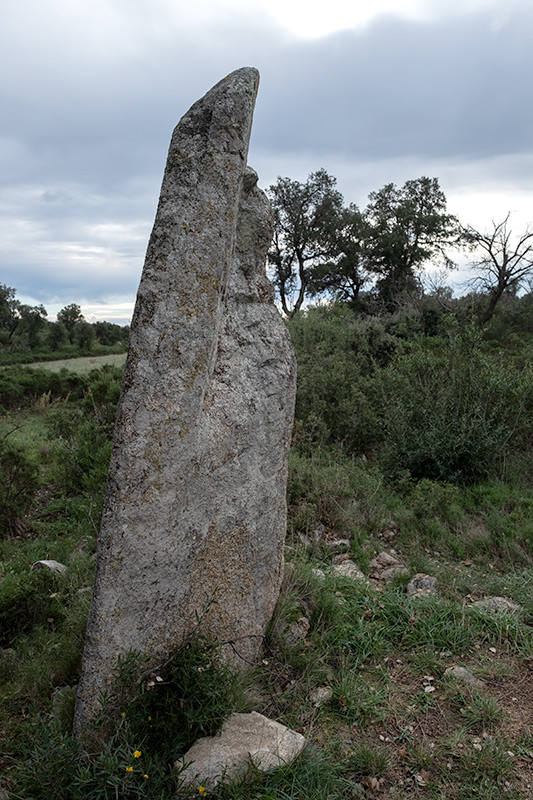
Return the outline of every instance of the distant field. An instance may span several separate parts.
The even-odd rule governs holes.
[[[58,372],[63,368],[82,374],[87,373],[94,369],[97,369],[104,365],[109,364],[116,366],[123,366],[126,359],[126,352],[119,354],[112,354],[100,356],[91,356],[53,361],[33,363],[26,365],[32,368],[40,368]]]

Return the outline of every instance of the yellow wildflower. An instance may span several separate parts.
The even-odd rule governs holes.
[[[136,750],[133,755],[135,759],[136,758],[139,758],[141,756],[141,752],[140,750]]]
[[[146,780],[147,778],[148,780],[149,776],[148,774],[144,774],[143,776]]]
[[[130,773],[131,772],[133,771],[133,767],[132,766],[128,766],[127,768],[126,766],[126,772]]]

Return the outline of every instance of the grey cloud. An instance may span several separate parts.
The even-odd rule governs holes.
[[[225,17],[194,28],[181,24],[172,4],[159,0],[132,4],[123,0],[100,3],[84,18],[67,17],[71,5],[55,0],[56,18],[33,0],[20,0],[0,32],[0,66],[9,79],[0,88],[4,119],[0,148],[1,188],[0,280],[43,303],[134,296],[153,217],[172,128],[189,106],[227,72],[246,64],[258,66],[262,77],[252,137],[251,161],[265,165],[262,186],[283,174],[301,178],[323,165],[344,180],[346,198],[359,202],[364,181],[351,178],[358,171],[367,179],[374,163],[376,180],[365,191],[402,176],[401,163],[421,165],[417,174],[406,174],[403,180],[429,172],[423,164],[484,163],[497,156],[518,156],[510,165],[517,181],[525,177],[518,155],[532,152],[533,111],[523,89],[533,70],[533,14],[525,8],[512,14],[498,28],[489,13],[424,23],[384,17],[363,28],[313,40],[299,40],[284,34],[264,16]],[[396,170],[381,180],[389,164]]]

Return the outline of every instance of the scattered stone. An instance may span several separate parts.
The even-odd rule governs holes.
[[[353,561],[349,559],[333,566],[333,572],[335,576],[347,577],[356,580],[365,580],[365,575]]]
[[[302,615],[299,619],[292,623],[287,632],[286,636],[286,640],[289,645],[295,645],[304,640],[310,629],[310,620]]]
[[[300,541],[306,549],[310,549],[315,546],[319,544],[323,538],[325,534],[326,530],[324,525],[320,523],[310,534],[298,533],[298,537]]]
[[[417,573],[408,583],[406,589],[408,595],[417,596],[421,596],[438,593],[438,582],[436,578],[423,573]]]
[[[332,551],[338,553],[343,553],[350,550],[350,539],[337,539],[330,541],[326,542],[326,546]]]
[[[326,575],[325,571],[319,568],[314,567],[311,569],[311,573],[321,582],[322,582],[326,579]]]
[[[400,565],[391,567],[382,571],[379,576],[379,580],[388,583],[392,582],[397,576],[404,575],[409,575],[409,570],[405,566]]]
[[[386,568],[398,565],[401,563],[395,556],[383,550],[370,561],[370,566],[374,572],[378,572]]]
[[[31,567],[31,571],[35,571],[41,569],[47,569],[58,573],[63,574],[67,571],[67,566],[57,561],[53,560],[40,560],[33,563]]]
[[[394,539],[398,531],[398,527],[395,522],[391,522],[378,534],[378,538],[382,539],[389,542]]]
[[[330,701],[333,695],[333,691],[331,687],[327,686],[319,686],[310,691],[309,697],[314,707],[319,707]]]
[[[244,777],[251,766],[266,772],[293,762],[301,753],[305,744],[305,738],[300,734],[255,712],[247,714],[239,713],[232,714],[224,724],[220,733],[216,736],[200,738],[174,766],[180,771],[180,777],[184,786],[194,788],[197,796],[199,784],[203,786],[210,792],[220,783],[228,782],[238,777]]]
[[[370,562],[370,567],[372,571],[370,574],[372,578],[388,583],[392,581],[397,575],[406,575],[410,572],[399,560],[396,556],[390,553],[383,551],[373,558]]]
[[[450,677],[460,681],[474,688],[481,689],[485,685],[483,681],[477,678],[466,668],[459,666],[453,666],[446,669],[444,673],[444,677]]]
[[[173,132],[155,223],[149,243],[130,331],[130,342],[118,410],[101,530],[98,540],[95,586],[88,625],[75,716],[77,734],[99,712],[99,694],[111,677],[117,658],[132,649],[145,653],[156,665],[177,649],[198,626],[217,641],[234,641],[224,652],[237,667],[258,659],[281,585],[286,524],[287,460],[293,421],[296,367],[289,333],[274,303],[274,290],[264,271],[272,233],[272,211],[267,197],[257,186],[257,174],[245,164],[259,75],[254,68],[242,68],[225,77],[186,113]]]
[[[515,612],[520,610],[521,606],[512,601],[507,598],[500,596],[489,596],[476,601],[471,604],[474,607],[493,611],[497,611],[501,610],[511,612]]]
[[[334,564],[339,564],[345,561],[350,560],[350,553],[340,553],[334,556],[333,561]]]

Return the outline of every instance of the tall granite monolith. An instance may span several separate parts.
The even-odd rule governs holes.
[[[103,515],[97,550],[96,576],[75,713],[75,729],[78,733],[99,711],[99,695],[109,682],[118,657],[133,649],[158,662],[179,647],[198,626],[221,642],[232,642],[227,654],[243,663],[256,659],[280,589],[286,520],[287,458],[293,418],[295,386],[295,361],[288,334],[273,301],[273,291],[264,269],[272,232],[271,210],[265,194],[257,187],[257,174],[245,164],[259,77],[255,69],[243,67],[222,80],[188,111],[173,132],[157,213],[138,292],[117,419]]]

